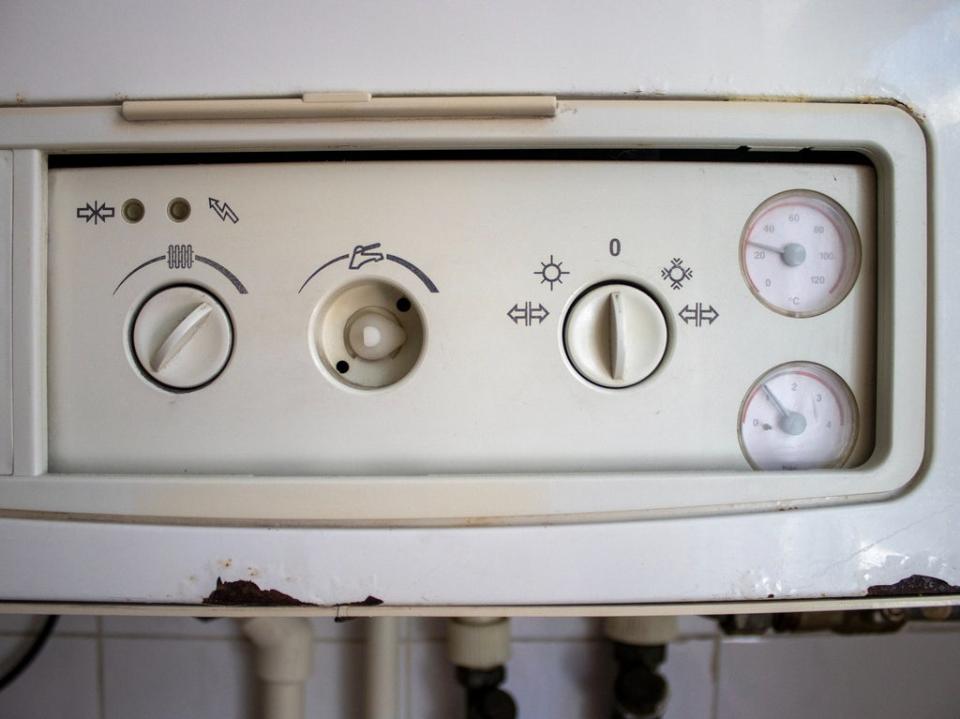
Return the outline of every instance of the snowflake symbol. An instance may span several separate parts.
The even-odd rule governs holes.
[[[692,269],[685,267],[681,258],[673,258],[670,265],[662,268],[661,273],[662,278],[671,283],[672,289],[677,290],[681,288],[686,280],[692,279],[693,275]]]

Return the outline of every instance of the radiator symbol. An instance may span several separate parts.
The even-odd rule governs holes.
[[[166,258],[169,269],[188,269],[192,267],[194,260],[194,255],[192,245],[185,244],[179,245],[169,245]]]

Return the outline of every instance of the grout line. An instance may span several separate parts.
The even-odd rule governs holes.
[[[409,639],[410,625],[410,620],[407,620],[407,625],[406,632],[408,636],[404,641],[403,649],[405,658],[403,670],[404,702],[403,700],[404,712],[403,719],[412,719],[413,715],[412,710],[412,650],[413,642]]]
[[[103,622],[102,617],[96,616],[96,659],[97,665],[96,670],[98,713],[100,719],[106,719],[105,682],[103,635],[102,626]]]
[[[711,668],[712,687],[711,710],[711,719],[718,719],[719,713],[719,692],[721,668],[721,637],[717,636],[713,640]]]

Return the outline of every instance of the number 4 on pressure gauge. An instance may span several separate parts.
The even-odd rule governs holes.
[[[791,190],[770,197],[753,212],[747,222],[741,238],[740,259],[744,276],[752,292],[763,304],[777,312],[792,317],[811,317],[827,312],[843,300],[855,284],[860,268],[861,251],[859,234],[851,218],[839,204],[823,194],[806,190]]]

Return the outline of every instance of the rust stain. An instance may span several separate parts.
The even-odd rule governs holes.
[[[370,595],[368,595],[364,600],[352,602],[342,603],[337,605],[337,613],[334,619],[334,623],[341,623],[353,620],[357,617],[345,617],[340,614],[341,608],[345,606],[369,607],[382,605],[384,602],[380,598]]]
[[[370,595],[368,595],[364,600],[340,604],[342,606],[378,606],[384,603],[380,598]]]
[[[218,576],[216,588],[202,601],[206,605],[247,606],[315,606],[274,589],[262,589],[256,583],[245,580],[239,580],[224,582]]]
[[[912,575],[894,584],[886,585],[875,585],[868,587],[867,596],[875,597],[927,596],[960,594],[960,586],[952,585],[941,579],[923,575]]]

